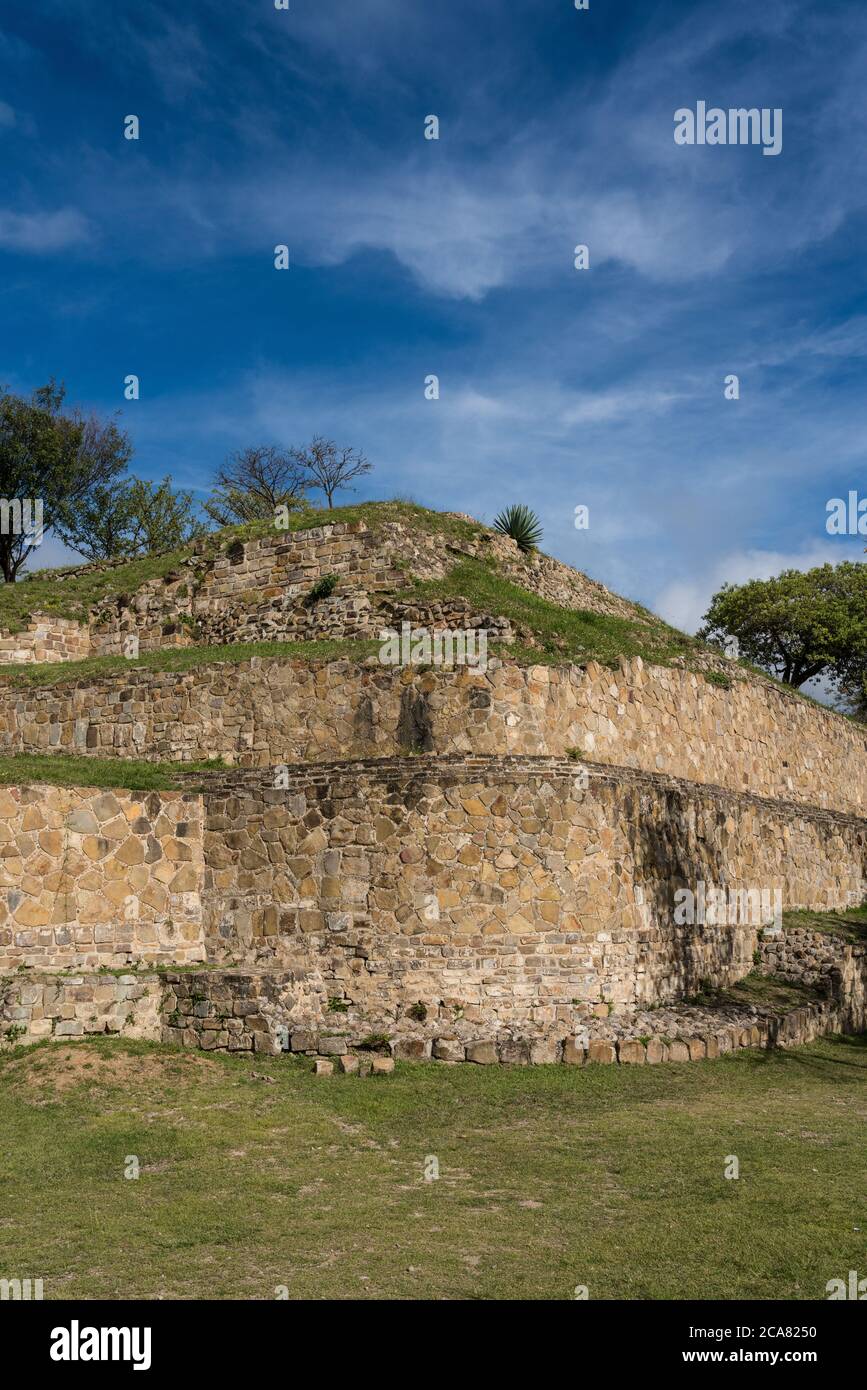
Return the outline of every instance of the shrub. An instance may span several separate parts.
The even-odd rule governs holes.
[[[543,532],[539,519],[533,511],[523,504],[514,504],[503,511],[495,519],[493,525],[496,530],[511,537],[523,552],[528,552],[537,547],[542,538]]]
[[[387,1051],[391,1036],[390,1034],[382,1033],[373,1033],[368,1035],[361,1041],[357,1045],[356,1050],[371,1051]]]
[[[328,596],[332,593],[338,582],[338,576],[334,574],[326,574],[319,579],[312,587],[308,596],[306,602],[311,605]]]

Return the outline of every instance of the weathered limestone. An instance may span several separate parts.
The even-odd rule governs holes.
[[[292,1030],[332,1037],[319,1051],[344,1054],[348,1032],[397,1036],[426,1057],[451,1020],[458,1053],[511,1029],[540,1038],[577,1036],[592,1023],[597,1035],[619,1041],[624,1020],[648,1007],[675,1004],[707,985],[729,984],[750,971],[761,922],[696,927],[675,922],[675,890],[702,881],[738,889],[779,889],[783,908],[841,908],[864,896],[865,823],[854,817],[728,793],[624,769],[593,767],[586,789],[578,785],[569,759],[415,759],[298,769],[280,789],[259,773],[204,774],[201,791],[142,794],[48,787],[0,789],[0,969],[117,966],[138,962],[230,962],[292,974],[304,986],[295,995]],[[842,971],[850,989],[861,964],[819,960],[815,978]],[[646,1036],[665,1032],[651,1017]],[[256,1046],[272,1045],[265,1028]],[[728,1048],[724,1035],[710,1051]]]
[[[837,1000],[841,1031],[855,1033],[867,1030],[867,943],[849,943],[830,933],[802,928],[789,928],[780,936],[763,937],[759,945],[762,972],[784,979],[816,987]]]
[[[76,661],[84,659],[91,654],[91,637],[89,627],[71,620],[47,615],[38,614],[33,617],[19,633],[0,631],[0,664],[37,664]]]
[[[256,773],[206,776],[204,928],[210,957],[294,970],[304,978],[312,1012],[303,1022],[322,1029],[329,999],[338,995],[350,1023],[367,1020],[367,1030],[443,1039],[442,1018],[454,1016],[465,1045],[483,1040],[471,1030],[481,1021],[501,1028],[550,1027],[561,1020],[584,1027],[590,1018],[683,999],[703,986],[735,981],[751,969],[760,922],[699,928],[674,922],[675,889],[698,882],[779,889],[783,906],[841,907],[864,894],[864,822],[834,813],[725,793],[622,769],[594,767],[586,792],[576,788],[572,763],[545,759],[415,759],[298,770],[279,791]]]
[[[118,1031],[212,1051],[309,1057],[319,1075],[387,1075],[397,1058],[443,1065],[642,1065],[716,1059],[740,1047],[790,1046],[829,1031],[867,1027],[867,947],[819,932],[764,933],[767,920],[688,924],[675,919],[675,892],[698,884],[781,897],[782,908],[840,908],[865,900],[867,761],[863,729],[709,656],[708,678],[673,667],[521,667],[493,658],[486,670],[388,669],[377,662],[253,659],[170,673],[134,668],[37,689],[0,680],[0,751],[80,752],[175,761],[220,757],[236,769],[197,776],[186,792],[150,793],[45,787],[0,788],[0,973],[0,1045]],[[26,632],[0,640],[1,661],[68,660],[94,652],[120,652],[131,635],[142,649],[258,639],[377,636],[381,626],[487,627],[491,641],[525,641],[524,630],[459,598],[418,603],[396,597],[409,578],[440,579],[462,555],[490,560],[522,587],[565,605],[637,617],[634,607],[556,560],[521,556],[510,540],[477,527],[448,538],[391,522],[375,527],[343,524],[196,551],[189,563],[79,624],[36,616]],[[808,987],[796,1009],[702,1002],[749,972],[756,960],[764,971]],[[332,592],[314,601],[310,590],[327,574],[337,578]],[[155,976],[129,967],[200,965]]]
[[[263,659],[202,666],[177,674],[135,668],[39,689],[18,689],[0,680],[0,752],[60,751],[179,762],[216,757],[243,767],[265,767],[422,751],[442,755],[564,755],[571,750],[588,763],[624,766],[742,792],[863,815],[867,812],[867,761],[864,731],[857,725],[764,681],[737,679],[729,689],[678,668],[645,667],[638,657],[614,672],[599,665],[525,668],[491,659],[485,672],[467,668],[423,670],[382,667],[374,656],[366,662]]]
[[[53,976],[35,973],[0,979],[0,1045],[27,1044],[53,1037],[66,1040],[107,1033],[158,1041],[162,1033],[161,1008],[163,987],[159,977],[153,974],[91,974]]]
[[[185,792],[141,793],[46,786],[0,788],[0,970],[22,967],[89,969],[120,966],[131,961],[191,962],[204,960],[201,901],[203,877],[202,798]]]

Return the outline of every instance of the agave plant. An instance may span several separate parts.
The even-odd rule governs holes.
[[[494,528],[511,537],[523,552],[527,552],[538,546],[543,534],[541,524],[537,515],[524,504],[515,504],[507,508],[496,517],[493,524]]]

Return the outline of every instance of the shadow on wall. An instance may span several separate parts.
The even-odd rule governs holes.
[[[646,922],[653,925],[657,939],[656,977],[646,999],[683,999],[697,994],[708,979],[724,986],[741,978],[752,969],[752,955],[757,943],[757,924],[678,924],[675,919],[676,893],[683,889],[697,895],[699,884],[720,888],[741,887],[733,882],[730,868],[735,836],[727,827],[731,811],[721,806],[697,809],[695,798],[674,787],[664,791],[664,814],[659,815],[659,792],[629,791],[624,816],[633,857],[635,881],[643,890]]]

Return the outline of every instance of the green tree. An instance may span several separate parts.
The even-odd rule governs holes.
[[[127,482],[106,486],[98,485],[91,489],[78,505],[55,523],[55,531],[65,544],[90,561],[118,558],[131,555],[130,532],[132,523],[130,486]]]
[[[195,515],[195,504],[191,493],[172,489],[170,477],[166,477],[160,484],[134,478],[110,487],[98,486],[91,491],[72,515],[57,525],[56,530],[66,544],[90,560],[141,556],[180,548],[204,532],[205,528]]]
[[[859,676],[851,676],[846,678],[841,682],[840,691],[844,711],[862,723],[867,723],[867,673],[863,673]]]
[[[752,580],[740,585],[726,585],[713,597],[698,636],[721,646],[727,637],[737,638],[740,655],[796,687],[819,675],[825,675],[839,688],[857,681],[867,669],[867,566],[847,561],[835,566],[828,564],[806,571],[788,570],[769,580]]]
[[[112,419],[104,421],[77,408],[64,412],[65,388],[52,380],[26,398],[0,387],[0,498],[8,503],[39,503],[41,530],[56,529],[84,506],[97,488],[109,488],[124,471],[133,450],[129,440]],[[6,583],[13,582],[42,536],[9,523],[9,514],[5,508],[0,527],[0,570]]]
[[[304,505],[304,492],[310,482],[292,454],[272,445],[251,447],[230,455],[215,476],[213,492],[203,505],[207,516],[220,527],[247,523],[258,520],[274,520],[276,510],[280,505],[296,511]]]
[[[196,517],[196,508],[192,493],[185,491],[175,491],[171,485],[171,477],[167,476],[160,484],[135,479],[129,486],[130,532],[133,555],[144,555],[181,548],[204,533],[206,528]]]

